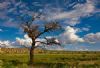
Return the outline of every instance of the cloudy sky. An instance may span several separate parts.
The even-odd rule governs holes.
[[[19,45],[22,45],[31,46],[30,43],[31,43],[31,39],[26,35],[28,34],[23,33],[23,30],[19,27],[20,23],[28,21],[31,19],[32,15],[39,13],[42,13],[41,18],[40,20],[36,20],[32,23],[40,24],[40,25],[44,23],[44,20],[49,22],[52,21],[57,21],[63,26],[64,30],[65,31],[61,31],[49,33],[45,34],[44,36],[51,36],[49,37],[55,36],[59,39],[63,46],[65,50],[90,50],[94,51],[95,50],[100,51],[100,1],[98,0],[0,0],[0,47],[24,47]],[[43,40],[43,37],[38,39]],[[58,49],[60,48],[56,47],[54,48],[58,48]]]

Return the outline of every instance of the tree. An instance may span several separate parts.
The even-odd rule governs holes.
[[[36,16],[33,16],[32,20],[27,22],[25,22],[22,24],[22,28],[23,28],[25,33],[27,33],[27,34],[32,40],[32,45],[30,49],[30,64],[33,64],[34,62],[34,51],[37,37],[38,39],[39,37],[47,32],[51,32],[57,30],[57,29],[61,29],[61,27],[59,23],[54,21],[55,22],[48,22],[44,24],[42,25],[44,26],[40,26],[37,24],[31,23],[34,21],[38,18],[39,20],[40,16],[40,15]],[[40,28],[38,27],[43,27],[44,29],[42,31],[38,29]],[[55,43],[54,42],[54,44],[55,44]]]

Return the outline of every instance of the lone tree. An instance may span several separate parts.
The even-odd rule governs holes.
[[[38,39],[39,37],[47,32],[51,32],[56,30],[61,29],[61,27],[59,23],[54,21],[55,22],[47,22],[44,24],[43,25],[43,26],[38,25],[40,24],[33,23],[36,19],[40,19],[40,15],[36,16],[32,16],[34,17],[30,20],[32,21],[24,22],[22,25],[22,27],[25,33],[27,33],[27,34],[32,40],[32,45],[30,49],[30,62],[29,60],[30,64],[30,65],[34,63],[34,52],[36,41],[37,37]],[[43,27],[43,30],[39,30],[40,27]],[[55,43],[54,42],[54,44],[55,44]]]

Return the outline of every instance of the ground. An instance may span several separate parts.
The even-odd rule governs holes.
[[[72,68],[75,67],[75,68],[79,67],[80,68],[100,68],[100,52],[96,52],[90,51],[91,52],[85,51],[43,51],[45,52],[36,53],[34,58],[35,60],[34,59],[34,64],[35,68],[70,68],[68,67]],[[20,68],[29,68],[28,65],[29,59],[29,55],[28,53],[20,54],[9,54],[3,53],[5,54],[0,54],[0,68],[17,68],[15,67]]]

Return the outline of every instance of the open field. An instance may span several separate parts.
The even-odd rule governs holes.
[[[100,68],[100,52],[91,52],[93,51],[89,52],[87,52],[75,51],[77,52],[73,51],[45,51],[42,53],[43,52],[37,53],[36,52],[34,59],[35,59],[34,62],[35,68]],[[5,54],[0,54],[0,68],[29,68],[28,65],[29,58],[29,54],[28,53],[22,54],[11,54],[3,53]]]

